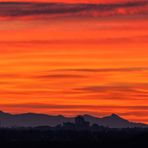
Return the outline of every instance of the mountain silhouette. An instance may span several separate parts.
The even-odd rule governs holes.
[[[44,114],[26,113],[22,114],[13,114],[7,113],[0,111],[0,119],[1,127],[27,127],[46,126],[56,126],[60,124],[62,124],[66,122],[72,122],[72,124],[75,120],[75,117],[65,117],[61,115],[55,116],[48,115]],[[127,128],[144,127],[148,127],[148,125],[140,123],[136,123],[128,121],[129,120],[124,119],[119,116],[115,114],[112,114],[112,115],[100,118],[89,115],[82,115],[82,117],[92,125],[93,124],[97,124],[100,126],[108,127],[111,128]]]

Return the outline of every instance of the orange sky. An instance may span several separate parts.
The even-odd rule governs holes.
[[[147,15],[136,15],[127,16],[109,16],[92,18],[88,17],[82,19],[78,17],[65,18],[61,17],[51,19],[47,17],[37,18],[33,16],[28,19],[23,17],[23,19],[10,16],[9,20],[4,17],[0,21],[0,80],[0,109],[4,111],[15,113],[28,112],[32,112],[54,114],[62,114],[67,116],[71,116],[79,114],[90,114],[98,116],[104,116],[112,113],[116,113],[127,119],[138,122],[143,122],[148,123],[148,100],[147,102],[148,94],[148,49],[148,22]]]

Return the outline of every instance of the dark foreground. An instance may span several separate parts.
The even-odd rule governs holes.
[[[41,127],[39,128],[31,128],[23,129],[25,128],[13,129],[0,129],[0,146],[3,148],[9,147],[22,148],[38,148],[36,147],[44,148],[49,147],[54,148],[58,147],[60,148],[64,147],[73,148],[107,148],[111,147],[126,148],[133,148],[137,147],[142,148],[147,148],[148,146],[148,129],[141,129],[137,128],[131,129],[116,129],[102,128],[94,129],[96,128],[86,129],[53,129],[46,127],[46,128]]]

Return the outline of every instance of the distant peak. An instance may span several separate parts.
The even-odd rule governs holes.
[[[64,117],[63,115],[57,115],[57,117],[61,118],[65,118]]]
[[[110,117],[117,118],[122,118],[118,115],[113,113],[113,115],[112,113]]]
[[[6,112],[0,111],[0,114],[1,116],[12,115],[12,114]]]
[[[0,110],[0,114],[8,114],[8,113],[1,111]]]
[[[82,116],[87,117],[92,117],[92,116],[88,114],[85,114]]]
[[[126,120],[122,118],[118,115],[113,113],[114,114],[112,114],[109,116],[103,117],[106,119],[119,120]]]

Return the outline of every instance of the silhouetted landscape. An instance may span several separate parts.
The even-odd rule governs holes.
[[[148,0],[0,0],[0,148],[99,148],[148,148],[148,49]]]
[[[118,147],[122,148],[133,147],[143,147],[148,146],[148,140],[147,142],[148,134],[148,126],[144,124],[128,122],[130,121],[123,119],[114,113],[110,116],[102,118],[97,118],[87,115],[82,116],[78,116],[74,118],[67,118],[63,116],[52,116],[40,114],[36,114],[30,113],[31,114],[12,115],[7,113],[1,112],[0,117],[1,117],[0,142],[1,146],[6,147],[64,147],[87,147],[91,148],[100,147]],[[20,125],[19,120],[22,120],[22,126],[8,127],[4,127],[4,121],[11,117],[11,126],[14,121]],[[41,121],[37,123],[43,123],[41,119],[45,118],[48,124],[48,125],[33,126],[33,122],[36,122],[38,118]],[[54,124],[58,123],[63,122],[62,124],[58,124],[55,126],[50,126],[50,121],[49,123],[48,117]],[[111,127],[103,126],[97,123],[103,123],[104,120],[104,125],[108,124]],[[59,117],[61,120],[58,121]],[[28,126],[30,122],[30,127]],[[32,119],[31,122],[29,120]],[[10,123],[10,118],[9,121]],[[28,124],[27,123],[28,120]]]
[[[14,114],[6,113],[1,111],[0,114],[1,127],[30,127],[45,126],[49,126],[54,127],[61,124],[68,122],[74,123],[75,119],[75,117],[65,117],[61,115],[56,116],[44,114],[27,113],[21,114]],[[140,123],[134,123],[122,118],[116,114],[112,114],[112,115],[100,118],[89,115],[85,114],[87,115],[82,115],[83,118],[92,125],[93,124],[97,124],[101,126],[112,128],[126,128],[143,127],[148,127],[148,125]]]

